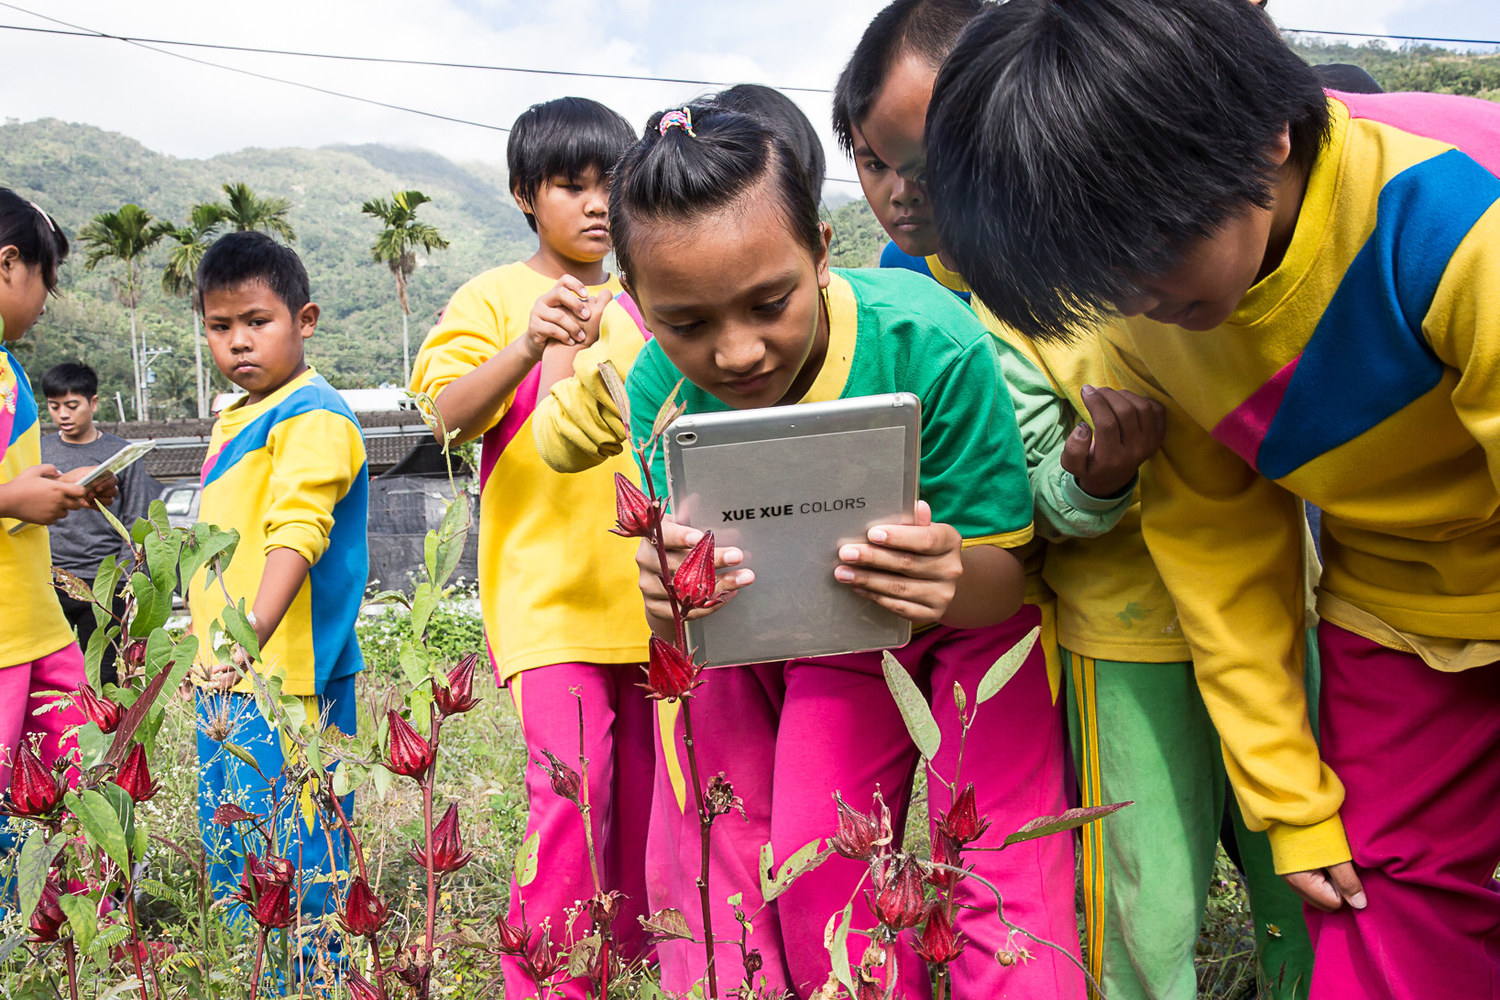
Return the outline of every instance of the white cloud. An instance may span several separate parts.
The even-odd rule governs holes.
[[[849,52],[883,0],[763,0],[754,4],[721,0],[573,0],[565,14],[546,0],[265,0],[252,6],[197,0],[22,0],[22,7],[112,33],[289,49],[830,88]],[[313,146],[336,142],[383,142],[432,148],[458,159],[502,160],[505,134],[374,107],[193,64],[118,42],[1,32],[9,76],[29,84],[9,89],[4,114],[23,119],[52,116],[121,131],[164,153],[200,157],[250,146]],[[704,87],[339,62],[176,48],[186,55],[391,103],[504,126],[530,103],[567,93],[598,98],[639,123],[652,111],[697,95]],[[1270,10],[1285,25],[1358,31],[1407,30],[1431,20],[1423,32],[1440,34],[1456,4],[1489,6],[1494,0],[1273,0]],[[828,136],[826,94],[792,94],[825,136],[833,175],[852,176]],[[38,26],[48,23],[7,9],[0,21]]]

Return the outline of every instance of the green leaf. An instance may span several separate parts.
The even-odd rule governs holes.
[[[229,563],[238,544],[239,536],[237,531],[220,529],[216,526],[200,522],[194,525],[186,540],[181,553],[180,578],[183,588],[188,587],[201,569],[215,558],[219,559],[221,567]]]
[[[437,585],[424,581],[416,585],[412,601],[411,624],[413,636],[420,640],[426,632],[428,623],[439,602],[440,591]],[[431,542],[436,537],[434,532],[429,532],[428,538]]]
[[[998,659],[986,673],[980,683],[977,694],[977,703],[982,704],[997,694],[1022,666],[1036,644],[1040,631],[1040,627],[1035,627],[1025,636]]]
[[[831,849],[819,852],[820,838],[812,841],[795,851],[769,881],[766,877],[770,872],[771,844],[763,845],[761,852],[762,865],[765,870],[762,877],[762,896],[765,902],[769,903],[787,890],[798,877],[817,867],[831,855]]]
[[[1078,828],[1109,815],[1133,803],[1127,801],[1106,805],[1070,809],[1057,816],[1043,816],[1029,822],[1019,830],[1004,838],[1003,847]]]
[[[602,945],[601,936],[597,933],[591,933],[573,946],[569,953],[567,972],[570,977],[579,978],[587,975]]]
[[[142,638],[149,636],[152,631],[165,625],[171,615],[172,593],[170,586],[164,593],[145,573],[135,572],[130,579],[130,585],[137,602],[136,612],[130,624],[129,634],[133,637]]]
[[[653,440],[661,435],[663,431],[685,411],[685,405],[679,405],[677,401],[678,394],[685,379],[679,379],[659,409],[654,421],[651,436]]]
[[[149,502],[147,516],[159,534],[168,535],[174,533],[163,500],[155,499]]]
[[[34,827],[22,847],[16,869],[17,889],[21,910],[22,924],[28,921],[35,910],[46,882],[46,878],[54,860],[66,843],[66,837],[58,836],[49,841],[47,835],[48,831],[41,827]]]
[[[250,767],[263,777],[267,777],[261,773],[259,763],[250,751],[236,744],[225,741],[222,745],[224,749],[243,763]]]
[[[685,916],[680,910],[668,907],[638,918],[643,929],[649,934],[669,940],[676,939],[691,940],[693,935]]]
[[[383,766],[374,766],[371,772],[371,779],[380,800],[384,801],[387,797],[395,774]]]
[[[166,591],[169,595],[175,591],[178,577],[179,559],[184,537],[184,532],[170,530],[165,533],[154,532],[147,535],[144,544],[147,570],[152,581],[157,589]]]
[[[109,740],[94,722],[89,722],[78,729],[77,742],[82,768],[86,771],[103,762],[109,747]]]
[[[435,556],[435,569],[430,567],[430,581],[434,588],[442,588],[455,571],[461,559],[470,529],[470,509],[467,495],[460,490],[446,509],[438,534]]]
[[[857,995],[849,962],[847,946],[847,940],[852,920],[853,903],[849,903],[841,912],[831,917],[825,929],[824,941],[830,955],[832,970],[837,979],[845,988],[851,997]]]
[[[966,695],[963,688],[959,682],[955,681],[953,687],[953,693],[955,705],[960,716],[965,712],[967,705]]]
[[[244,648],[252,660],[258,660],[260,656],[259,642],[254,627],[250,624],[245,602],[243,598],[234,606],[225,608],[221,614],[220,619],[226,631],[234,641]]]
[[[67,917],[67,921],[79,950],[87,952],[98,932],[98,925],[96,913],[96,904],[90,899],[69,894],[59,896],[59,906]]]
[[[128,873],[130,868],[128,847],[124,827],[114,807],[104,794],[94,789],[87,789],[80,793],[69,792],[66,796],[68,807],[76,816],[94,845],[103,850],[115,862],[122,872]]]
[[[607,359],[600,363],[598,370],[599,375],[611,399],[614,403],[626,428],[630,427],[630,409],[628,393],[617,368],[611,360]]]
[[[95,605],[93,611],[97,629],[102,630],[106,621],[113,621],[108,610],[119,586],[127,560],[119,557],[109,556],[102,560],[94,579],[93,590]]]
[[[910,675],[889,651],[883,651],[882,667],[886,681],[913,741],[924,758],[933,760],[940,746],[941,738],[939,728],[926,699]]]
[[[24,930],[15,934],[0,943],[0,966],[3,966],[17,947],[24,943],[28,935]]]
[[[538,872],[539,832],[534,832],[525,839],[518,851],[514,868],[515,884],[518,888],[528,886],[536,877]]]
[[[90,637],[85,654],[85,676],[89,684],[97,690],[101,690],[101,668],[103,655],[109,644],[120,635],[120,628],[112,624],[106,627],[97,627]]]

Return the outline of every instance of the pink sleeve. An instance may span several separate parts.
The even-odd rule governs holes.
[[[1378,121],[1413,134],[1452,144],[1493,173],[1500,177],[1500,104],[1480,99],[1453,95],[1421,93],[1356,94],[1329,92],[1336,99],[1345,104],[1353,118]]]

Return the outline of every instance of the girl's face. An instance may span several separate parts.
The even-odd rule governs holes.
[[[4,340],[16,340],[23,336],[44,312],[48,292],[40,265],[23,262],[16,246],[8,245],[0,248],[0,317],[4,324]]]
[[[831,230],[823,226],[815,253],[791,234],[769,177],[730,204],[690,222],[635,223],[631,290],[650,328],[670,360],[693,383],[734,409],[751,409],[798,401],[813,383],[823,363],[828,337],[827,319],[821,308],[822,291],[829,284],[828,249]]]

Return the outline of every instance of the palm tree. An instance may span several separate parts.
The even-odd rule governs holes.
[[[225,183],[222,187],[227,201],[218,205],[223,214],[223,221],[236,231],[263,231],[279,237],[290,243],[296,241],[296,234],[287,220],[292,205],[288,199],[280,197],[260,198],[243,182]]]
[[[87,249],[85,268],[92,271],[99,263],[108,260],[119,261],[125,268],[125,277],[121,287],[124,304],[130,309],[130,343],[135,385],[135,407],[138,420],[146,419],[147,405],[144,364],[144,341],[137,350],[136,308],[139,296],[137,269],[139,261],[164,234],[162,225],[152,225],[152,216],[138,205],[131,203],[123,206],[117,211],[98,214],[78,232],[78,237]]]
[[[187,223],[180,227],[163,224],[165,235],[172,242],[162,276],[162,288],[168,295],[193,297],[196,271],[210,243],[212,233],[225,220],[223,207],[212,202],[193,205]],[[205,387],[198,308],[195,301],[189,305],[193,316],[194,366],[196,380],[196,411],[200,419],[208,416],[208,401]]]
[[[395,278],[398,302],[402,311],[403,380],[409,382],[411,373],[410,362],[408,320],[410,309],[407,294],[408,280],[417,264],[415,249],[419,247],[427,252],[447,248],[448,243],[434,226],[416,221],[416,212],[419,206],[432,200],[418,190],[395,191],[390,200],[378,198],[363,203],[362,212],[383,221],[385,227],[371,247],[373,260],[387,265]]]

